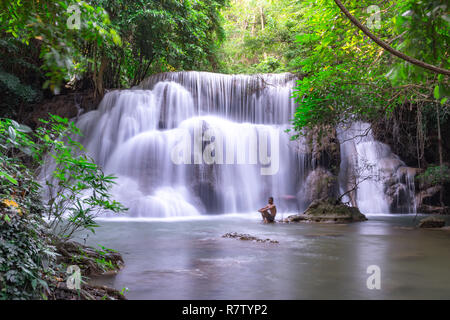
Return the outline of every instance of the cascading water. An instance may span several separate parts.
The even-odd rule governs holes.
[[[414,174],[397,155],[393,154],[389,146],[374,139],[369,124],[365,123],[355,122],[348,127],[339,129],[339,135],[341,154],[341,162],[339,178],[341,192],[352,189],[352,187],[357,186],[356,190],[348,195],[346,200],[357,206],[363,213],[388,213],[394,211],[399,212],[416,213],[415,199]]]
[[[81,115],[77,123],[84,135],[81,141],[95,161],[103,167],[106,172],[119,176],[113,192],[116,198],[129,208],[129,215],[148,217],[192,216],[204,214],[247,212],[254,212],[266,203],[267,197],[273,196],[280,212],[296,212],[305,208],[306,203],[302,197],[301,187],[312,167],[311,159],[304,152],[299,152],[301,141],[291,141],[289,135],[285,132],[295,111],[295,104],[291,96],[295,78],[292,74],[260,75],[255,76],[239,75],[225,75],[202,72],[177,72],[153,75],[131,90],[116,90],[106,94],[97,110]],[[383,197],[383,190],[374,181],[364,181],[359,188],[356,203],[365,212],[390,212],[387,202]],[[371,148],[377,142],[369,141],[341,144],[341,173],[354,171],[360,160],[351,160],[354,149],[377,162],[378,152]],[[349,181],[341,177],[340,181],[341,187]]]
[[[297,164],[302,158],[291,146],[295,144],[285,132],[296,105],[290,97],[294,78],[289,74],[257,76],[232,76],[195,72],[164,73],[151,77],[132,90],[114,91],[106,94],[98,109],[81,116],[76,124],[84,134],[82,142],[95,160],[109,173],[114,173],[119,179],[113,194],[128,207],[131,215],[156,217],[189,216],[204,214],[254,211],[265,204],[269,195],[278,198],[278,206],[283,211],[295,211],[296,207],[295,195],[299,182]]]

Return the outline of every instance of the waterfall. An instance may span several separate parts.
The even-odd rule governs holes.
[[[113,192],[116,198],[130,208],[130,216],[166,217],[239,212],[253,212],[266,204],[269,196],[276,197],[279,211],[297,211],[297,202],[295,196],[301,182],[299,165],[304,159],[295,149],[296,144],[285,131],[296,107],[291,96],[295,78],[290,74],[255,76],[237,75],[233,76],[199,72],[177,72],[160,74],[150,77],[131,90],[116,90],[106,94],[97,110],[82,115],[76,123],[83,133],[81,141],[91,155],[107,172],[119,176]]]
[[[366,123],[355,122],[348,126],[339,128],[339,134],[341,157],[339,180],[341,193],[350,190],[355,184],[358,188],[345,199],[357,207],[364,213],[380,213],[399,212],[416,213],[415,199],[414,174],[397,155],[393,153],[388,145],[375,140],[372,134],[370,125]]]
[[[273,196],[279,212],[294,212],[305,209],[302,186],[308,174],[314,168],[309,155],[302,151],[303,140],[291,141],[290,135],[284,131],[289,127],[296,107],[291,93],[296,80],[292,74],[242,75],[226,75],[194,71],[157,74],[146,79],[140,85],[128,90],[116,90],[106,93],[97,110],[80,115],[77,124],[84,135],[79,139],[93,158],[106,172],[118,176],[117,183],[113,190],[115,198],[129,208],[129,215],[139,217],[158,217],[191,216],[207,214],[254,212],[266,204],[268,196]],[[348,173],[355,171],[362,158],[352,159],[356,153],[378,163],[380,152],[374,148],[383,144],[371,140],[341,143],[341,169],[340,186],[348,183]],[[363,212],[389,212],[389,207],[378,182],[364,181],[359,186],[355,205],[360,205]],[[377,166],[378,171],[385,169]]]

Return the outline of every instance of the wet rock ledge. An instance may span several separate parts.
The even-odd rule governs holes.
[[[292,215],[283,220],[283,222],[291,223],[292,222],[307,222],[330,223],[345,223],[366,221],[367,219],[365,215],[361,213],[357,207],[351,207],[334,198],[330,197],[325,199],[314,200],[305,211],[304,213],[296,215]]]

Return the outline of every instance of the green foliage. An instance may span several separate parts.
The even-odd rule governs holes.
[[[105,272],[108,271],[117,269],[116,268],[116,266],[109,260],[108,260],[103,257],[100,259],[101,258],[96,258],[95,261],[100,268]]]
[[[6,35],[2,38],[0,32],[0,94],[2,94],[2,98],[0,101],[0,116],[17,118],[17,114],[16,110],[20,108],[21,105],[34,103],[40,100],[42,96],[41,90],[43,73],[36,64],[39,64],[30,57],[38,57],[40,51],[34,46],[26,50],[27,46],[16,39]]]
[[[303,74],[293,95],[299,105],[293,121],[294,130],[298,132],[327,124],[333,126],[357,120],[373,122],[388,116],[396,106],[421,104],[424,108],[434,108],[433,104],[441,103],[445,109],[448,93],[448,77],[440,76],[396,58],[371,41],[344,16],[334,2],[322,0],[323,1],[305,1],[302,6],[302,21],[296,41],[302,50],[293,62]],[[372,30],[376,35],[405,54],[448,69],[449,24],[445,20],[446,16],[444,0],[427,2],[410,0],[408,1],[389,1],[379,4],[381,11],[381,28]],[[346,1],[346,5],[350,12],[364,24],[373,18],[365,9],[374,4],[370,1]]]
[[[24,102],[32,102],[35,98],[37,93],[34,89],[27,85],[22,84],[19,78],[12,74],[5,72],[0,69],[0,83],[1,91],[5,91],[10,94],[14,96],[17,101],[16,103],[21,101]]]
[[[48,288],[46,278],[53,274],[52,269],[48,268],[50,261],[54,259],[55,255],[54,248],[49,245],[46,236],[45,224],[40,219],[37,215],[21,216],[15,211],[3,207],[0,222],[0,233],[2,241],[0,241],[0,300],[9,299],[32,299],[41,298]]]
[[[101,248],[100,249],[96,249],[96,251],[100,256],[102,258],[96,258],[95,261],[100,268],[105,272],[111,270],[117,270],[118,266],[110,260],[108,259],[107,255],[110,253],[116,253],[117,251],[113,249],[107,248],[101,245],[97,245]]]
[[[124,210],[122,205],[112,200],[108,190],[114,182],[114,177],[105,175],[83,152],[83,147],[72,139],[72,135],[79,134],[78,128],[66,119],[51,115],[49,121],[43,121],[45,125],[34,132],[28,127],[9,119],[0,119],[0,280],[0,299],[46,299],[51,280],[57,273],[59,268],[55,263],[56,249],[50,244],[69,239],[78,230],[86,229],[94,231],[95,223],[94,219],[97,214],[105,210],[116,212]],[[38,164],[42,165],[51,158],[55,164],[49,176],[43,175],[44,188],[37,182],[35,174],[32,170],[34,160]],[[98,264],[107,271],[113,266],[109,260],[99,259]],[[102,252],[106,253],[114,251],[101,246]],[[43,194],[48,196],[45,203],[42,202]]]
[[[449,113],[449,78],[411,64],[391,55],[371,40],[344,15],[334,1],[323,0],[311,1],[232,0],[229,8],[222,10],[226,21],[224,25],[227,38],[220,52],[222,73],[293,72],[300,78],[292,96],[299,105],[292,122],[293,139],[308,132],[325,131],[340,125],[345,126],[354,121],[369,122],[382,129],[384,123],[395,128],[403,128],[413,142],[408,148],[408,154],[416,155],[425,167],[423,151],[427,140],[437,136],[436,114],[438,110],[439,123],[444,125]],[[427,1],[386,1],[382,2],[346,0],[344,5],[363,24],[370,27],[369,22],[374,22],[375,13],[367,8],[376,4],[380,10],[380,28],[371,28],[372,33],[403,53],[431,64],[445,68],[450,68],[448,51],[450,28],[447,2],[443,0]],[[409,127],[401,122],[405,113],[413,113],[411,119],[417,117],[415,126]],[[397,138],[393,138],[401,149],[401,144]]]
[[[2,212],[0,216],[0,233],[1,237],[0,246],[0,300],[9,299],[36,299],[41,298],[48,288],[47,278],[54,273],[52,269],[48,267],[55,256],[54,247],[50,246],[46,237],[47,230],[44,228],[45,224],[38,215],[32,215],[20,216],[17,211],[10,208],[2,208]]]
[[[223,21],[220,10],[228,0],[169,0],[161,1],[139,0],[94,0],[90,1],[68,0],[57,1],[49,0],[15,0],[0,2],[0,91],[6,99],[0,102],[0,107],[10,110],[4,116],[15,116],[15,111],[24,103],[37,102],[49,90],[56,95],[67,88],[93,88],[96,96],[103,96],[105,88],[117,88],[134,86],[151,73],[179,70],[214,70],[218,68],[217,52],[224,38]]]
[[[75,232],[86,229],[94,232],[94,228],[98,226],[93,219],[101,213],[107,211],[116,213],[126,210],[121,204],[111,199],[110,189],[114,182],[114,176],[104,174],[99,166],[83,152],[84,147],[73,139],[74,135],[80,134],[79,130],[74,124],[66,119],[51,114],[48,121],[41,120],[44,125],[36,130],[37,146],[34,150],[35,159],[42,165],[49,166],[49,160],[53,166],[50,172],[42,172],[41,176],[45,179],[45,195],[47,199],[45,206],[45,213],[50,222],[50,227],[57,236],[66,240],[71,238]]]
[[[432,185],[442,185],[450,182],[450,168],[444,165],[442,167],[433,165],[427,168],[426,171],[416,177],[421,182]]]
[[[118,28],[121,38],[125,40],[125,44],[122,48],[115,47],[105,53],[112,64],[112,73],[119,76],[121,81],[113,80],[113,84],[117,86],[135,85],[150,73],[179,70],[212,70],[217,63],[215,53],[224,36],[219,10],[224,4],[225,0],[210,0],[196,1],[188,0],[148,1],[123,0],[119,1],[101,0],[95,0],[96,4],[106,9],[110,14],[112,24]]]
[[[15,0],[1,3],[0,10],[0,33],[9,35],[29,46],[33,39],[37,39],[40,47],[40,57],[44,62],[42,66],[45,71],[45,75],[48,80],[44,84],[44,88],[48,87],[55,92],[59,92],[63,82],[82,72],[86,67],[87,61],[82,49],[84,41],[100,45],[109,43],[114,44],[120,44],[120,39],[115,30],[111,28],[108,14],[100,7],[95,7],[84,1],[68,0],[59,1],[41,0],[31,0],[27,1]],[[68,9],[73,5],[80,11],[80,23],[79,28],[68,28],[75,12]]]
[[[30,129],[7,119],[0,119],[0,126],[0,226],[0,300],[9,299],[39,299],[45,296],[48,289],[48,278],[54,274],[52,266],[55,259],[55,248],[51,246],[47,234],[46,224],[42,218],[42,205],[39,192],[39,186],[34,179],[33,174],[23,163],[19,157],[28,153],[30,141],[27,135]]]
[[[393,28],[393,33],[402,35],[396,43],[396,48],[404,53],[417,59],[431,63],[448,69],[450,65],[448,53],[448,48],[450,41],[450,17],[448,13],[448,1],[417,1],[409,0],[396,2],[394,9],[397,14],[392,18]],[[425,83],[430,79],[435,78],[435,74],[431,73],[425,69],[402,61],[397,61],[387,75],[395,85],[414,83]],[[439,83],[442,83],[443,76],[440,76]]]
[[[272,73],[288,71],[295,71],[290,62],[298,55],[299,50],[294,41],[298,31],[302,8],[302,1],[272,0],[231,0],[229,6],[222,11],[225,21],[224,25],[226,40],[219,52],[220,62],[220,71],[226,73]]]
[[[333,126],[348,121],[354,121],[356,117],[367,120],[379,110],[379,106],[389,99],[383,89],[390,84],[380,73],[374,74],[368,68],[377,58],[383,60],[377,57],[380,53],[376,45],[368,42],[361,32],[357,31],[346,17],[341,14],[339,8],[331,1],[319,1],[315,3],[308,1],[304,4],[302,28],[296,39],[297,44],[302,48],[302,54],[296,61],[303,75],[296,88],[294,95],[299,106],[294,118],[293,124],[296,131],[300,131],[305,128],[313,128],[318,125],[329,125]],[[358,1],[357,8],[365,8],[372,4],[368,1]],[[369,18],[365,10],[358,10],[358,17],[363,20]],[[386,34],[389,25],[384,23],[382,29],[376,31],[380,34]]]

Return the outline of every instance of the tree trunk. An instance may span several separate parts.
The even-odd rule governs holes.
[[[441,132],[440,121],[439,110],[439,106],[440,105],[436,104],[437,128],[438,132],[438,146],[439,162],[441,174],[441,177],[443,174],[443,162],[442,145]],[[443,193],[444,189],[442,185],[440,192],[440,205],[443,206],[444,206],[443,201]]]
[[[418,167],[421,168],[426,167],[426,165],[424,157],[424,151],[425,141],[423,125],[422,105],[418,103],[417,110],[417,122],[416,137],[417,159],[418,163]]]
[[[261,30],[263,31],[265,26],[264,25],[264,14],[263,7],[260,7],[260,16],[261,26]]]
[[[253,21],[252,23],[251,34],[253,38],[255,31],[256,19],[257,19],[255,14],[254,16],[253,14]]]
[[[101,62],[100,67],[98,73],[95,78],[95,96],[101,98],[103,97],[104,93],[103,79],[104,73],[105,68],[106,70],[107,62],[108,62],[107,58],[103,56],[101,59]]]

